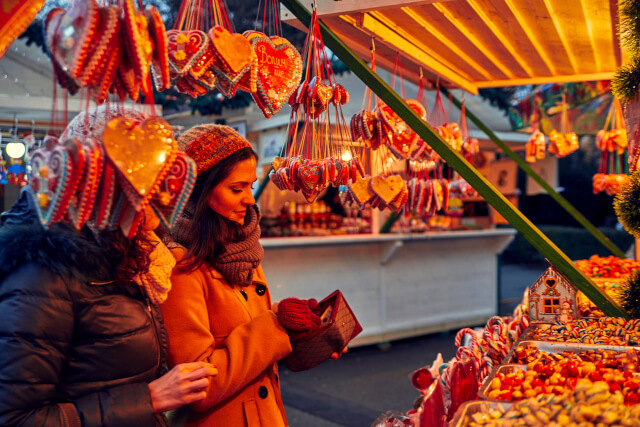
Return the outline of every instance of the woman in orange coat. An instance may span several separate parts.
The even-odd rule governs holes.
[[[254,426],[277,427],[287,425],[279,385],[277,362],[291,352],[291,334],[296,339],[320,325],[320,318],[309,309],[309,301],[290,299],[281,301],[279,312],[273,311],[269,290],[260,264],[264,251],[260,244],[259,211],[252,194],[252,185],[256,180],[256,155],[249,143],[230,127],[215,125],[201,125],[189,130],[178,139],[179,146],[196,161],[198,176],[193,192],[185,209],[185,217],[174,229],[174,239],[179,245],[171,250],[178,262],[172,278],[172,290],[162,308],[170,340],[169,356],[170,364],[200,361],[217,364],[219,375],[211,380],[205,399],[191,406],[187,421],[189,425],[226,426]]]

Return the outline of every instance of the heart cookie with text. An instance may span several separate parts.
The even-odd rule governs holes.
[[[302,60],[299,53],[292,44],[282,37],[275,36],[270,38],[260,32],[247,32],[245,34],[253,49],[257,58],[256,92],[251,94],[267,119],[281,109],[299,85],[302,75]]]
[[[171,126],[165,121],[159,117],[150,118],[140,123],[130,121],[122,117],[117,117],[106,124],[103,135],[103,144],[108,157],[118,172],[122,186],[134,208],[138,211],[145,202],[151,198],[168,172],[177,154],[177,146]]]

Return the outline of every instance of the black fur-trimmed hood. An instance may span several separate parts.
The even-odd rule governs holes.
[[[69,277],[74,277],[84,282],[99,281],[109,279],[110,275],[105,255],[102,250],[91,240],[68,224],[64,223],[55,224],[51,229],[45,230],[38,221],[34,206],[28,194],[29,188],[21,193],[20,198],[10,211],[2,214],[0,233],[0,283],[9,274],[17,268],[25,264],[33,262],[46,267],[58,274]],[[10,217],[10,221],[5,220]]]

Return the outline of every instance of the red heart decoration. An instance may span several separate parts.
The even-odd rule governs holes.
[[[145,13],[148,24],[149,31],[149,35],[153,43],[152,64],[151,68],[156,89],[160,91],[171,88],[171,84],[169,74],[169,65],[167,41],[166,29],[159,13],[155,7],[147,5],[145,9]]]
[[[135,70],[133,65],[130,61],[128,55],[123,55],[120,60],[117,73],[120,81],[124,89],[124,95],[127,95],[134,102],[139,99],[140,89],[139,81],[136,76]],[[122,94],[119,94],[122,101],[127,97]]]
[[[300,187],[304,190],[308,190],[310,191],[315,190],[319,187],[322,177],[321,168],[317,165],[311,165],[308,164],[299,166],[298,171],[298,182],[304,185]]]
[[[391,108],[384,103],[380,103],[376,108],[376,112],[385,125],[392,130],[390,135],[389,148],[396,157],[401,158],[409,158],[417,147],[417,143],[420,138]],[[421,118],[426,119],[426,111],[421,104],[414,100],[408,99],[407,104],[419,114]]]
[[[32,176],[30,181],[40,222],[45,228],[49,228],[55,223],[63,219],[71,198],[75,192],[78,180],[76,179],[75,166],[71,155],[66,147],[59,143],[51,150],[41,148],[34,151],[31,156]]]
[[[172,228],[187,202],[195,184],[197,167],[194,161],[190,157],[183,153],[179,152],[165,179],[161,182],[159,191],[155,193],[151,200],[151,206],[165,227]]]
[[[87,60],[77,81],[82,86],[94,86],[98,84],[101,76],[104,74],[103,68],[111,53],[115,43],[119,41],[118,35],[120,29],[119,10],[115,7],[101,7],[99,10],[99,17],[95,40],[91,47]]]
[[[275,36],[270,38],[261,33],[255,32],[244,33],[257,56],[257,91],[251,94],[267,119],[281,109],[299,85],[302,75],[302,60],[298,51],[284,38]]]
[[[94,87],[94,90],[92,94],[94,101],[98,104],[102,104],[106,99],[108,93],[113,84],[117,74],[122,55],[123,48],[121,47],[120,36],[117,37],[118,41],[114,45],[108,60],[104,65],[103,74],[98,85]],[[124,95],[120,97],[123,99]],[[123,92],[124,94],[124,87]]]
[[[95,0],[75,1],[70,9],[61,11],[55,9],[49,13],[54,13],[54,17],[46,20],[50,22],[45,31],[52,34],[48,38],[50,42],[48,47],[54,59],[68,76],[75,79],[80,76],[86,62],[89,51],[95,39],[99,16],[99,8]]]
[[[191,31],[170,30],[166,32],[167,40],[169,63],[170,70],[179,78],[189,71],[195,61],[204,51],[207,47],[209,43],[208,37],[204,32],[195,30]]]
[[[45,0],[2,0],[0,7],[0,59],[13,42],[29,25],[35,17],[39,10],[43,7]]]
[[[104,161],[103,154],[99,141],[89,138],[81,144],[84,151],[84,166],[76,192],[71,199],[67,213],[71,221],[77,229],[81,229],[84,224],[90,217],[100,182]]]
[[[147,20],[143,12],[138,9],[132,0],[123,0],[123,7],[124,11],[122,24],[124,44],[125,44],[129,60],[132,65],[137,80],[139,84],[147,80],[153,49],[150,39]]]

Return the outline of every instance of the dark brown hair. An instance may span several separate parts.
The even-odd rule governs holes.
[[[186,247],[187,253],[176,267],[178,272],[184,273],[194,271],[204,263],[213,264],[218,257],[223,253],[225,243],[239,240],[240,228],[238,224],[218,214],[209,207],[208,200],[212,190],[230,174],[234,166],[239,162],[253,158],[257,160],[258,156],[251,148],[245,148],[235,152],[198,176],[193,191],[185,208],[183,215],[187,220],[179,221],[172,231],[173,238],[178,243]]]

